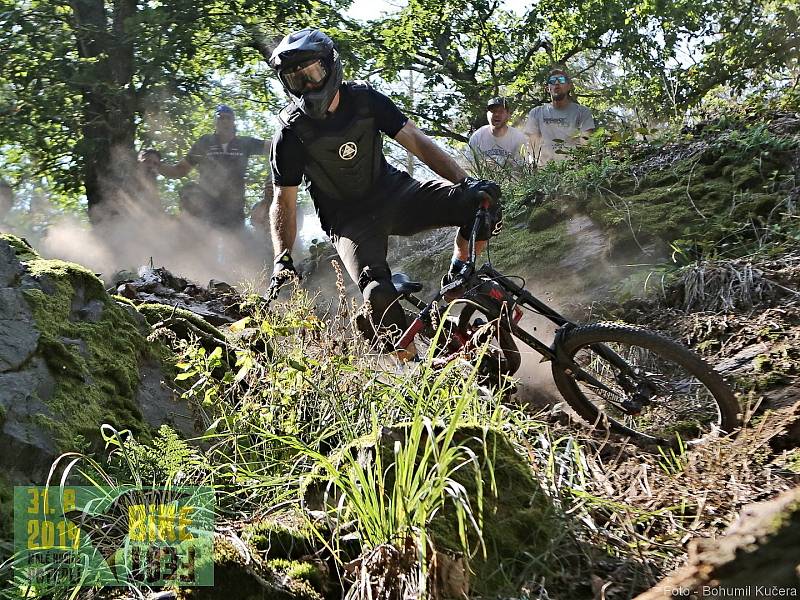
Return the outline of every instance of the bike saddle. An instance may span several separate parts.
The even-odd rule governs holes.
[[[407,294],[419,292],[423,289],[423,285],[421,283],[412,281],[407,274],[398,272],[393,274],[391,280],[395,288],[399,294]]]

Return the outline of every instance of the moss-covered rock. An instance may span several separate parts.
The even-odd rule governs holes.
[[[9,234],[0,234],[0,241],[6,242],[14,251],[19,260],[23,261],[27,261],[40,258],[39,254],[35,251],[31,245],[23,238]]]
[[[481,469],[485,490],[483,502],[483,542],[486,552],[485,556],[480,552],[469,562],[473,573],[471,589],[480,594],[495,594],[516,580],[520,573],[532,571],[549,580],[556,569],[556,563],[563,558],[560,537],[552,534],[563,526],[551,501],[534,478],[530,466],[516,451],[501,431],[472,427],[460,428],[456,438],[482,458]],[[445,512],[440,518],[433,520],[432,532],[444,550],[459,551],[458,536],[452,513]],[[463,485],[474,502],[477,497],[476,481],[468,476],[456,476],[457,480]]]
[[[72,449],[82,440],[99,441],[99,424],[107,423],[139,433],[147,430],[140,408],[136,402],[136,393],[139,383],[139,365],[142,360],[154,357],[153,349],[129,314],[106,295],[102,281],[91,272],[78,265],[56,260],[35,259],[26,263],[28,274],[22,284],[24,296],[31,308],[40,337],[38,353],[45,361],[56,382],[52,396],[44,400],[53,413],[41,421],[51,426],[58,450]]]
[[[0,243],[0,384],[0,467],[11,484],[43,484],[55,455],[65,451],[99,449],[102,444],[100,425],[109,424],[120,430],[129,429],[141,439],[148,439],[150,427],[173,421],[176,405],[173,393],[163,383],[168,367],[164,365],[167,354],[162,343],[148,341],[149,329],[141,316],[130,306],[122,305],[109,296],[95,274],[77,264],[42,258],[19,238],[4,235]]]
[[[529,213],[527,224],[529,230],[535,232],[552,226],[562,220],[565,216],[554,203],[549,203],[535,208]]]
[[[527,277],[545,277],[564,293],[587,292],[595,298],[602,285],[587,284],[586,277],[571,278],[572,267],[580,265],[590,277],[599,257],[581,256],[582,240],[564,235],[564,216],[579,214],[588,217],[601,228],[609,244],[608,258],[613,266],[628,272],[637,262],[642,270],[651,271],[656,260],[671,266],[670,255],[690,259],[719,255],[747,255],[754,250],[767,251],[771,243],[783,246],[800,234],[800,225],[792,215],[792,198],[796,196],[797,166],[796,157],[800,143],[800,134],[777,135],[752,124],[726,129],[730,124],[704,130],[702,137],[619,148],[587,148],[581,159],[554,164],[502,183],[509,216],[504,232],[490,243],[492,261],[500,270]],[[537,206],[530,210],[531,189],[536,191]],[[606,279],[619,275],[600,268]],[[569,211],[560,210],[565,203]],[[681,255],[688,246],[691,251]]]
[[[270,559],[296,559],[313,552],[317,545],[313,532],[308,524],[303,522],[300,517],[293,515],[284,515],[280,516],[273,516],[248,525],[243,532],[243,538]]]
[[[553,226],[531,232],[524,228],[507,228],[496,238],[491,243],[491,260],[500,269],[526,273],[546,271],[553,268],[574,246],[575,240],[567,234],[567,225],[563,220],[559,220]]]
[[[276,572],[266,565],[257,552],[240,540],[217,535],[214,541],[214,587],[180,588],[176,589],[178,600],[216,600],[220,598],[242,600],[320,600],[321,596],[311,587],[305,578],[294,579],[285,572]],[[294,563],[287,563],[294,567],[293,574],[310,575]]]
[[[326,584],[325,576],[317,565],[307,562],[295,560],[281,559],[274,559],[267,562],[269,568],[277,574],[280,574],[295,581],[305,583],[317,592],[321,592]]]

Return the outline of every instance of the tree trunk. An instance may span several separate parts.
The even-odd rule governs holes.
[[[125,194],[134,164],[134,150],[136,102],[133,85],[134,50],[132,33],[126,29],[136,9],[135,0],[118,0],[109,8],[103,0],[71,0],[74,13],[73,27],[79,54],[82,58],[91,59],[78,74],[82,82],[83,112],[82,139],[75,149],[83,165],[84,179],[90,221],[95,224],[115,215],[114,205]]]

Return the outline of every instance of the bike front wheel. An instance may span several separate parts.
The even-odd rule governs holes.
[[[600,323],[574,328],[559,336],[556,347],[560,360],[553,364],[553,376],[558,390],[579,416],[594,425],[647,442],[674,444],[678,438],[685,441],[701,439],[706,435],[730,432],[740,424],[739,405],[732,390],[719,373],[688,348],[661,335],[631,326],[611,323]]]

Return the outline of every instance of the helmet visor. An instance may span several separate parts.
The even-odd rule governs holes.
[[[291,92],[299,94],[318,89],[323,86],[328,75],[328,72],[320,59],[314,59],[281,72],[281,78],[284,83]]]

